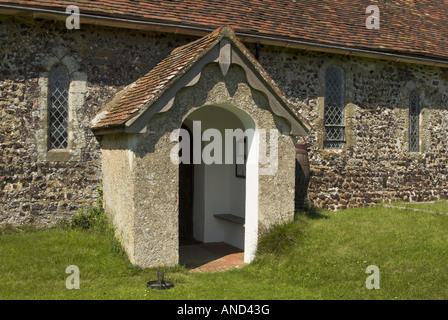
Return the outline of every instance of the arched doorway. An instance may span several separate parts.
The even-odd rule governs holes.
[[[244,251],[244,261],[250,263],[256,250],[258,214],[258,147],[256,142],[258,138],[255,122],[247,113],[235,107],[228,105],[211,105],[197,109],[186,117],[182,126],[190,135],[189,147],[191,151],[190,156],[191,164],[179,164],[179,245],[197,242],[204,243],[225,243]],[[243,163],[238,163],[237,157],[244,159]]]

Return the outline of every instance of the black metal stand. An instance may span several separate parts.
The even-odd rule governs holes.
[[[151,281],[149,281],[146,286],[152,289],[163,290],[172,288],[175,285],[170,281],[165,281],[164,278],[164,272],[160,273],[158,268],[157,271],[157,280]]]

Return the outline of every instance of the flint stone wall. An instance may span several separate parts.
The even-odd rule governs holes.
[[[311,178],[307,200],[308,204],[333,210],[370,205],[383,201],[387,202],[395,200],[412,201],[428,201],[448,198],[448,69],[378,60],[319,53],[302,52],[297,50],[268,47],[264,47],[260,54],[260,61],[279,86],[297,107],[297,111],[311,122],[313,129],[309,136],[301,142],[306,142],[309,147]],[[324,129],[323,117],[324,113],[325,79],[325,69],[331,65],[337,65],[345,71],[345,103],[346,147],[341,150],[323,149]],[[410,153],[408,141],[409,115],[409,98],[413,89],[419,94],[421,111],[420,120],[420,142],[421,152]]]
[[[173,49],[195,39],[181,36],[86,25],[81,25],[81,29],[67,30],[63,22],[57,22],[0,15],[0,26],[0,223],[18,225],[29,222],[48,227],[64,217],[69,217],[81,207],[93,204],[97,195],[96,189],[101,179],[101,166],[99,144],[88,129],[88,123],[101,107],[121,89],[150,70]],[[399,63],[266,46],[260,52],[260,62],[301,114],[312,123],[314,129],[304,142],[309,144],[312,175],[307,203],[331,209],[369,205],[381,201],[397,200],[416,201],[448,198],[447,164],[448,124],[448,69]],[[49,62],[69,57],[75,66],[84,101],[76,114],[78,145],[67,161],[48,158],[42,148],[43,125],[42,112],[42,89]],[[323,149],[323,120],[324,74],[326,67],[335,63],[346,71],[346,104],[347,147],[341,151]],[[421,122],[421,153],[408,153],[408,114],[409,94],[414,89],[419,93],[422,107]],[[247,46],[255,53],[253,44]]]
[[[0,15],[0,224],[20,225],[26,223],[32,223],[38,226],[50,226],[64,218],[68,219],[82,207],[91,207],[98,195],[96,189],[101,183],[101,157],[99,144],[89,129],[89,123],[96,113],[122,88],[143,75],[177,47],[194,39],[180,37],[172,38],[160,34],[86,25],[81,25],[80,29],[67,30],[64,22],[58,22]],[[61,61],[71,72],[70,98],[78,97],[70,107],[77,106],[68,122],[72,128],[73,146],[69,152],[46,152],[46,95],[49,67]]]

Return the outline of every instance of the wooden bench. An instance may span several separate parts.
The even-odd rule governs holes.
[[[238,224],[243,226],[244,228],[245,224],[245,219],[241,217],[231,214],[215,214],[214,216],[215,218],[230,222]]]

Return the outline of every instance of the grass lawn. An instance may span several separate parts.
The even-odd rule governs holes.
[[[337,212],[313,211],[299,213],[295,221],[275,228],[261,239],[256,259],[253,263],[242,268],[220,273],[200,273],[188,274],[182,266],[166,269],[166,279],[174,282],[175,286],[172,290],[159,291],[147,289],[146,282],[156,279],[156,271],[152,269],[141,269],[131,265],[110,231],[94,228],[90,230],[72,229],[55,229],[10,233],[4,232],[0,236],[0,299],[225,299],[240,300],[251,299],[385,299],[448,299],[448,216],[379,206],[369,208],[351,209]],[[66,267],[74,264],[80,269],[80,290],[70,290],[66,289]],[[366,285],[366,268],[370,265],[378,266],[380,274],[380,290],[367,290]],[[429,204],[405,205],[448,214],[448,201]]]

